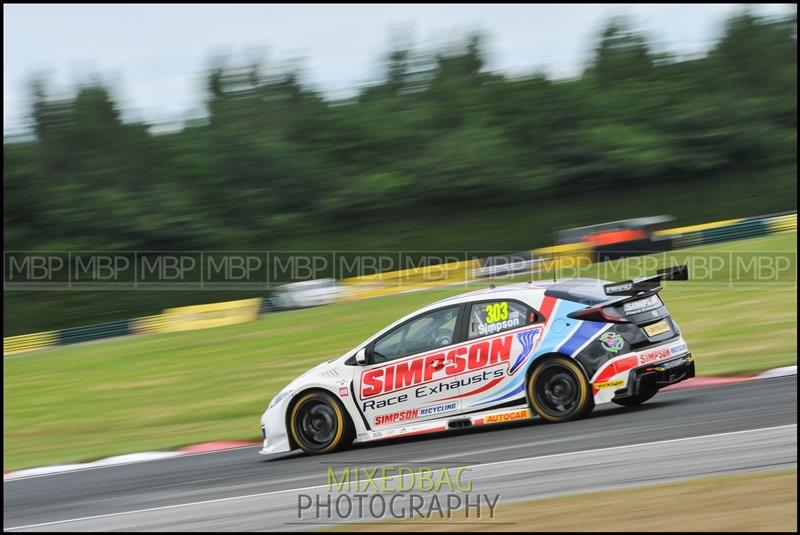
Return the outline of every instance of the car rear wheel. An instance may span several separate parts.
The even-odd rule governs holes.
[[[548,359],[534,369],[528,380],[527,386],[528,400],[534,412],[547,422],[555,423],[572,420],[585,416],[593,409],[594,404],[589,383],[579,365],[570,359],[563,357],[556,357]]]
[[[332,395],[325,392],[315,391],[303,395],[291,406],[289,421],[289,430],[294,443],[307,453],[314,454],[328,453],[342,449],[351,443],[354,437],[353,427],[342,406]]]

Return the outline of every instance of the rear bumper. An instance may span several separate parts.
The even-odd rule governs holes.
[[[663,361],[645,365],[631,369],[626,388],[615,391],[614,400],[640,395],[656,391],[664,387],[695,377],[695,365],[691,353],[687,353],[681,356]]]

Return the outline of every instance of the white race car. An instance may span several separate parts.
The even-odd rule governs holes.
[[[694,363],[679,330],[659,296],[661,280],[687,280],[686,266],[675,266],[650,277],[616,283],[593,279],[571,279],[555,283],[524,283],[474,291],[433,303],[396,321],[340,357],[320,364],[297,378],[273,398],[261,419],[264,455],[300,449],[313,454],[333,452],[352,443],[378,440],[531,418],[536,415],[548,422],[562,422],[587,415],[598,404],[612,402],[632,407],[652,398],[660,388],[694,376]]]

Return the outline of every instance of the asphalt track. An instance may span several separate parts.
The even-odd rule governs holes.
[[[337,522],[312,510],[298,514],[298,494],[326,496],[326,471],[330,467],[341,473],[342,467],[428,466],[434,469],[470,467],[465,477],[473,483],[473,494],[499,495],[502,502],[739,471],[797,468],[797,376],[790,376],[715,387],[662,393],[635,409],[612,406],[598,407],[588,419],[549,426],[538,421],[455,432],[447,435],[415,437],[359,446],[336,454],[312,457],[292,453],[268,458],[258,455],[256,447],[21,479],[4,482],[4,530],[306,530]]]

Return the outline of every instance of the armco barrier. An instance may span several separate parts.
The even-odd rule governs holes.
[[[678,248],[717,243],[727,241],[757,237],[778,232],[797,230],[797,212],[789,213],[724,221],[720,222],[663,230],[656,233],[659,237],[671,236],[673,241],[673,247]]]
[[[130,333],[129,328],[130,320],[123,320],[88,326],[62,329],[56,332],[56,345],[65,345],[119,336],[123,336]]]
[[[180,331],[205,328],[244,322],[256,319],[261,309],[262,298],[242,300],[174,308],[167,310],[161,314],[98,324],[4,338],[4,355],[10,355],[47,348],[133,334]]]
[[[674,247],[677,248],[716,243],[726,241],[766,235],[769,231],[767,224],[762,221],[754,221],[744,220],[729,225],[701,230],[673,237]]]
[[[3,341],[4,345],[4,355],[9,355],[41,349],[56,345],[57,337],[57,331],[50,331],[9,337],[4,337]]]
[[[797,214],[795,213],[772,217],[768,222],[771,233],[795,231],[797,230]]]
[[[251,321],[257,319],[261,303],[261,298],[248,299],[180,307],[165,310],[163,314],[164,322],[161,328],[162,332],[174,332],[215,327]]]
[[[131,319],[129,328],[130,334],[140,334],[147,333],[162,332],[165,321],[165,316],[162,314],[142,317]]]
[[[653,232],[653,236],[665,236],[688,235],[705,230],[728,226],[740,222],[745,219],[739,218],[694,225],[666,229]]]

